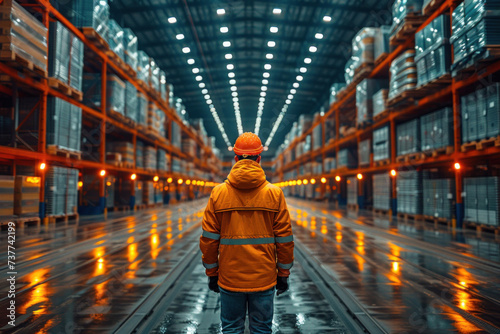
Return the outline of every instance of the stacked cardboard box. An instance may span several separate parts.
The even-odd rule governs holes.
[[[126,84],[125,97],[124,114],[127,118],[135,123],[138,122],[138,105],[139,103],[138,98],[138,94],[137,90],[133,84],[127,81]]]
[[[344,148],[346,149],[343,149],[339,150],[338,154],[337,159],[338,168],[342,168],[344,167],[351,168],[355,168],[357,165],[357,158],[356,160],[357,155],[355,150]]]
[[[455,208],[454,204],[455,200],[455,184],[453,179],[433,179],[425,177],[423,181],[423,214],[428,216],[451,219],[455,213]]]
[[[453,145],[453,110],[450,108],[445,108],[435,112],[422,116],[420,120],[422,147],[422,151],[432,150]]]
[[[370,164],[371,144],[371,143],[370,139],[366,139],[366,140],[359,142],[358,153],[358,157],[359,165],[366,165]]]
[[[418,171],[402,171],[398,173],[397,180],[397,212],[400,213],[414,214],[418,215],[423,213],[422,202],[423,185],[422,180],[422,172]]]
[[[348,177],[346,181],[347,185],[347,204],[353,205],[357,205],[358,203],[358,181],[356,177]]]
[[[390,71],[390,78],[389,99],[392,99],[400,95],[404,92],[414,90],[418,81],[417,76],[417,70],[415,62],[415,51],[411,50],[408,50],[398,57],[391,62]]]
[[[81,148],[81,125],[82,113],[80,108],[70,103],[56,97],[49,97],[47,104],[47,145],[54,145],[59,148],[77,152],[79,152]]]
[[[492,177],[464,178],[464,199],[465,219],[466,221],[494,226],[500,226],[499,216],[500,218],[500,178],[496,176]]]
[[[51,216],[70,215],[75,213],[77,207],[78,193],[78,169],[71,169],[53,166],[49,168],[46,178],[46,188],[45,193],[46,211],[47,215]]]
[[[389,129],[388,125],[373,131],[373,160],[376,161],[384,160],[390,158],[390,144]]]
[[[123,60],[125,60],[125,54],[124,50],[125,50],[123,42],[124,42],[124,30],[115,20],[111,19],[107,23],[109,32],[106,37],[108,44],[110,48],[117,56]]]
[[[138,41],[137,37],[130,28],[124,28],[123,31],[124,58],[125,62],[129,65],[135,70],[137,69],[138,55]]]
[[[102,37],[106,39],[109,33],[108,23],[110,10],[107,0],[75,0],[70,3],[67,14],[66,15],[75,26],[79,28],[86,27],[92,28]]]
[[[0,216],[6,219],[11,218],[14,214],[14,201],[15,193],[14,195],[15,185],[15,181],[14,177],[10,176],[0,176]]]
[[[385,80],[373,79],[364,79],[361,83],[357,85],[356,90],[356,97],[357,119],[357,124],[359,125],[367,123],[371,123],[374,111],[373,112],[374,106],[373,97],[376,92],[383,88],[387,88],[387,83]]]
[[[125,107],[125,84],[118,76],[109,74],[107,75],[106,92],[106,108],[107,112],[115,112],[123,115]],[[92,108],[99,109],[101,108],[101,77],[100,73],[84,73],[83,78],[83,83],[84,103]]]
[[[389,173],[384,173],[380,174],[373,174],[373,207],[376,209],[389,210],[391,206],[391,182],[390,178]]]
[[[397,139],[397,155],[399,156],[419,152],[421,151],[420,128],[420,121],[418,118],[413,120],[397,125],[396,133]]]
[[[15,181],[14,211],[14,214],[20,216],[38,216],[39,210],[41,180],[39,177],[27,176],[16,176]]]
[[[157,168],[157,160],[156,162],[157,156],[157,150],[153,147],[149,146],[145,148],[144,157],[144,168],[147,170],[155,171]]]

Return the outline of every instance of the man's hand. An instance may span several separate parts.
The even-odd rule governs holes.
[[[288,279],[288,277],[282,277],[278,276],[277,279],[277,286],[276,284],[277,294],[278,296],[283,293],[287,291],[289,286],[287,281]]]
[[[210,290],[214,292],[219,293],[220,292],[218,284],[218,276],[210,276],[209,279],[208,285]]]

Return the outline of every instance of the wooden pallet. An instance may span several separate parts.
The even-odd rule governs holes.
[[[416,103],[415,95],[415,91],[413,88],[412,90],[408,90],[403,92],[399,95],[391,99],[387,99],[387,106],[393,107],[397,107],[396,106],[400,108],[408,106]]]
[[[421,98],[432,94],[440,90],[445,86],[449,86],[452,82],[452,78],[450,73],[447,73],[438,78],[435,79],[426,83],[423,86],[415,88],[414,93],[415,97]]]
[[[388,57],[389,53],[385,52],[385,53],[380,54],[378,58],[376,59],[374,63],[375,67],[377,67],[379,65]]]
[[[46,78],[48,74],[47,70],[40,67],[36,65],[31,61],[26,59],[14,52],[10,50],[2,50],[0,53],[0,61],[4,62],[8,64],[12,67],[17,69],[24,73],[33,74],[39,77]]]
[[[463,152],[467,152],[475,149],[476,150],[480,151],[485,149],[485,148],[493,146],[498,147],[500,146],[500,136],[496,136],[498,137],[493,137],[477,141],[473,141],[468,143],[463,144],[461,147],[461,151]]]
[[[122,162],[122,167],[131,169],[135,168],[135,167],[134,163],[126,162]]]
[[[347,210],[353,211],[357,211],[359,210],[359,206],[356,204],[347,204]]]
[[[136,72],[130,65],[126,63],[124,59],[120,58],[114,51],[108,49],[105,52],[109,59],[115,63],[121,70],[131,77],[134,78],[136,77]]]
[[[60,147],[56,145],[48,145],[47,148],[47,153],[52,155],[61,156],[68,158],[72,158],[77,160],[81,160],[81,152],[78,152],[65,149]]]
[[[408,163],[414,161],[418,161],[422,159],[422,155],[421,152],[416,152],[418,153],[413,153],[401,156],[396,157],[396,162],[399,163],[404,163],[402,162]]]
[[[397,213],[397,217],[406,220],[422,221],[424,220],[424,216],[419,214],[398,213]]]
[[[425,20],[425,17],[409,13],[407,15],[402,23],[395,33],[390,37],[390,45],[397,45],[405,43],[407,39],[413,36],[417,30]]]
[[[424,159],[428,157],[432,157],[434,158],[441,155],[451,155],[454,151],[454,147],[452,146],[447,146],[445,147],[444,147],[427,151],[426,151],[420,154],[422,155],[421,159]]]
[[[390,164],[390,159],[384,159],[382,160],[374,161],[374,165],[377,167],[388,165]]]
[[[373,116],[373,123],[376,123],[381,120],[387,118],[390,112],[390,109],[387,109],[382,112],[378,114]]]
[[[40,228],[41,223],[41,219],[37,216],[32,216],[28,217],[19,217],[14,220],[14,221],[16,224],[17,227],[18,225],[21,229],[23,228],[28,224],[36,224],[37,228]]]
[[[109,46],[107,42],[102,36],[97,33],[95,29],[91,27],[85,27],[81,28],[82,32],[88,40],[92,41],[97,48],[105,52],[109,50]]]
[[[485,71],[485,68],[493,62],[500,58],[500,46],[491,46],[482,50],[483,52],[467,56],[467,57],[459,61],[458,63],[453,65],[452,77],[462,80],[474,74],[474,73],[481,74]]]
[[[362,63],[356,70],[355,68],[355,73],[353,79],[354,82],[360,82],[364,79],[368,77],[373,70],[374,68],[374,64],[372,63]]]
[[[48,85],[53,88],[59,91],[68,96],[72,97],[76,100],[78,101],[82,101],[83,99],[83,93],[58,79],[50,77],[49,79],[48,77]]]
[[[50,224],[55,224],[60,222],[64,222],[66,225],[69,221],[70,220],[74,220],[78,221],[79,219],[79,214],[77,213],[72,213],[74,214],[64,215],[57,215],[47,216],[48,222]]]
[[[429,16],[439,8],[446,0],[432,0],[427,3],[427,4],[423,9],[422,11],[425,16]]]
[[[495,237],[495,240],[500,240],[500,227],[498,226],[494,226],[472,222],[470,222],[464,221],[464,226],[469,229],[475,229],[478,237],[480,237],[484,230],[490,233],[494,233]]]
[[[383,209],[373,208],[372,211],[374,215],[382,215],[386,216],[389,215],[389,214],[391,210],[389,209]]]
[[[438,225],[445,225],[449,227],[451,227],[451,220],[443,217],[437,217],[424,215],[423,218],[424,221],[427,222],[433,223],[435,228],[437,228]]]
[[[118,212],[123,211],[130,211],[130,206],[117,206],[113,208],[113,210]]]

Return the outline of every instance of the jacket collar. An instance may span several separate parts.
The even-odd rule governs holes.
[[[244,159],[237,162],[233,167],[228,177],[227,182],[232,186],[238,189],[251,189],[256,188],[262,185],[266,181],[266,177],[264,172],[259,163],[248,159]]]

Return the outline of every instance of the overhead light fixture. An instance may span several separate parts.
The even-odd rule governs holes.
[[[233,64],[229,64],[226,66],[228,70],[233,70],[234,69],[234,65]]]
[[[313,53],[317,51],[317,47],[315,46],[310,46],[309,49],[309,51]]]
[[[264,72],[263,75],[264,78],[269,78],[270,76],[271,75],[267,72]]]
[[[201,88],[205,88],[206,85],[202,82],[199,84],[200,89]]]
[[[205,94],[203,95],[208,94],[208,90],[207,89],[203,89],[202,92],[202,94]]]
[[[307,68],[306,67],[302,67],[298,70],[302,73],[306,73],[307,72]]]
[[[177,34],[176,37],[177,40],[181,40],[185,38],[186,37],[182,34]]]
[[[211,99],[210,98],[210,96],[211,95],[208,94],[204,95],[204,98],[207,100]]]
[[[229,41],[224,41],[223,44],[224,47],[230,47],[231,46],[231,42]]]
[[[277,33],[278,31],[278,27],[274,26],[272,27],[270,27],[270,32],[273,33]]]
[[[291,89],[290,92],[292,94],[296,94],[297,90],[296,92],[296,89]]]
[[[304,59],[304,63],[309,64],[312,62],[312,59],[307,57],[307,58]]]
[[[237,87],[235,86],[231,86],[230,90],[231,88],[231,91],[237,91]]]
[[[265,97],[266,96],[266,92],[262,92],[261,91],[260,96]]]
[[[239,96],[238,95],[238,94],[235,90],[233,93],[232,91],[232,96],[235,97]]]
[[[267,55],[266,53],[266,58],[269,59],[273,59],[273,54],[268,53]]]
[[[136,174],[132,174],[130,178],[132,179],[130,180],[136,180],[137,176]]]
[[[225,13],[225,9],[224,9],[220,8],[222,9],[217,9],[217,14],[220,15],[224,15]]]
[[[316,33],[315,36],[316,39],[323,39],[324,35],[321,33]]]
[[[333,19],[329,16],[325,15],[323,18],[323,21],[328,22],[329,22]]]
[[[230,58],[231,60],[233,56],[232,55],[232,54],[227,54],[226,53],[225,58],[229,60]]]
[[[267,86],[262,86],[261,89],[263,91],[267,91],[268,87],[267,89]]]
[[[184,47],[182,50],[182,52],[187,54],[188,53],[190,52],[190,48],[188,47]]]
[[[303,80],[303,76],[299,75],[296,77],[297,82],[298,81],[302,81]]]
[[[226,26],[222,27],[221,26],[220,31],[222,33],[227,33],[228,31],[228,27],[224,27]]]
[[[279,8],[274,8],[273,10],[273,14],[277,15],[281,14],[282,10]]]
[[[272,68],[271,64],[265,64],[264,67],[266,70],[270,70]]]
[[[289,105],[290,103],[291,105],[291,100],[288,99],[284,102]]]
[[[187,63],[191,65],[195,63],[195,60],[191,58],[187,60]]]
[[[264,99],[266,98],[263,97],[259,98],[260,103],[261,102],[264,102],[266,100]]]
[[[289,101],[290,99],[291,101],[294,97],[294,95],[290,94],[288,96]]]
[[[203,77],[199,75],[198,76],[197,75],[195,79],[197,80],[195,81],[202,81]]]
[[[269,83],[267,79],[263,79],[262,82],[262,84],[267,85]]]
[[[177,22],[176,18],[174,17],[169,17],[168,20],[168,22],[172,24]]]
[[[274,41],[268,41],[267,45],[269,46],[267,47],[275,47],[276,46],[276,42]]]
[[[210,103],[211,105],[213,101],[211,99],[207,99],[209,100],[206,100],[206,103],[210,105]]]
[[[229,72],[228,75],[229,78],[234,78],[235,77],[235,73],[233,72]]]
[[[230,81],[229,79],[229,83],[232,85],[235,85],[236,84],[236,80],[235,79],[231,79]]]
[[[195,75],[196,74],[200,72],[200,69],[198,68],[193,68],[192,71]]]
[[[293,84],[294,89],[295,88],[299,88],[300,84],[296,82],[294,83]]]

